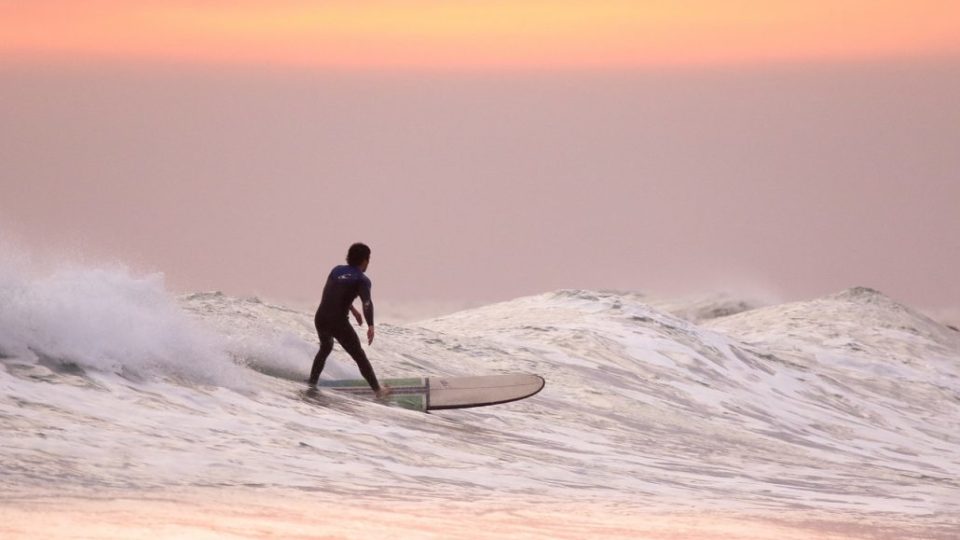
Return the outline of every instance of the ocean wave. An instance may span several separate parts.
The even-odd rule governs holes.
[[[161,275],[135,276],[123,268],[72,268],[39,278],[8,272],[0,282],[0,425],[6,436],[0,483],[6,489],[49,489],[66,484],[150,489],[168,486],[259,486],[357,495],[389,489],[392,496],[447,499],[471,493],[540,494],[584,500],[654,500],[662,506],[695,504],[704,508],[813,508],[853,515],[881,512],[915,516],[959,513],[960,350],[954,331],[875,291],[857,288],[811,301],[765,306],[732,300],[655,301],[642,293],[564,290],[498,303],[406,325],[382,324],[368,354],[381,377],[537,372],[547,380],[543,393],[503,406],[430,415],[387,407],[365,399],[307,391],[303,383],[317,346],[311,314],[252,298],[236,298],[216,292],[174,296],[165,290]],[[338,347],[325,377],[357,377],[355,366]]]

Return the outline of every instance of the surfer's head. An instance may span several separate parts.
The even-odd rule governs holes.
[[[365,271],[370,259],[371,251],[369,247],[362,243],[354,243],[349,248],[347,256],[347,263],[352,266],[358,267],[362,270]]]

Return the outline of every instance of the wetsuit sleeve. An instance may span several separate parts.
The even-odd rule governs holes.
[[[371,294],[371,284],[368,278],[360,281],[359,294],[362,304],[364,316],[369,327],[374,326],[374,309]]]

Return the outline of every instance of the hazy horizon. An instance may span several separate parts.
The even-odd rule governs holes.
[[[8,66],[0,70],[5,99],[0,103],[3,230],[31,245],[118,259],[143,270],[163,271],[176,291],[212,290],[305,301],[318,297],[328,267],[341,262],[350,241],[370,243],[376,298],[401,302],[478,303],[563,288],[609,288],[673,294],[715,290],[772,292],[788,300],[823,295],[854,285],[871,286],[918,307],[956,307],[960,302],[960,284],[954,277],[960,258],[960,180],[960,107],[960,60],[935,61],[808,63],[753,67],[535,73],[329,73],[313,70],[98,65],[82,67]]]

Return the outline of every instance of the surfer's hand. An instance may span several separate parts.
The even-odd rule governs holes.
[[[352,306],[350,307],[351,311],[355,318],[359,327],[363,325],[363,319],[361,314],[359,310],[358,310]]]
[[[380,389],[376,393],[378,398],[382,399],[388,396],[392,393],[392,389],[387,385],[383,384]]]
[[[375,335],[375,331],[373,326],[369,326],[371,327],[368,327],[367,335],[368,339],[368,345],[372,344]]]

